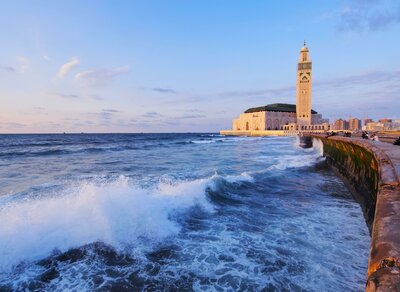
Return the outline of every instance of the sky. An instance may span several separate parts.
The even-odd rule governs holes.
[[[73,1],[38,1],[0,0],[0,133],[125,132],[214,132],[231,128],[231,120],[248,108],[274,103],[295,103],[296,68],[300,49],[306,39],[313,64],[313,80],[312,107],[332,122],[337,118],[387,118],[400,119],[400,0],[293,1],[213,0]]]

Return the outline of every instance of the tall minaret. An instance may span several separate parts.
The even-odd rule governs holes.
[[[311,125],[311,99],[312,77],[312,63],[309,57],[309,51],[304,41],[304,45],[301,49],[300,54],[300,59],[298,65],[297,73],[296,94],[296,106],[297,124],[302,125]]]

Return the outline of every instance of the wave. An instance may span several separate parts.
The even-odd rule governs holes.
[[[190,142],[190,143],[197,144],[208,144],[217,142],[217,140],[193,140],[191,141]]]
[[[244,136],[236,137],[219,135],[215,135],[213,136],[209,136],[209,140],[204,138],[199,140],[191,140],[185,143],[202,144],[208,144],[218,142],[233,142],[248,141],[252,141],[265,139],[265,137],[248,137]]]
[[[168,237],[176,235],[180,231],[181,227],[173,217],[195,206],[199,207],[206,212],[214,212],[213,201],[206,190],[217,191],[221,184],[236,183],[253,180],[249,174],[244,173],[240,175],[223,177],[217,174],[209,178],[186,181],[161,181],[153,187],[145,188],[134,185],[129,178],[121,176],[112,181],[83,181],[67,187],[62,191],[28,196],[22,199],[3,201],[0,207],[0,271],[6,271],[24,261],[33,261],[41,259],[55,252],[65,252],[72,248],[96,242],[101,242],[121,250],[132,249],[136,252],[141,248],[147,249]]]
[[[117,151],[130,150],[135,150],[146,149],[152,147],[156,147],[160,145],[152,145],[148,146],[146,145],[141,147],[133,146],[108,147],[91,147],[80,149],[52,149],[37,151],[12,151],[0,153],[0,157],[44,157],[48,156],[67,155],[85,153],[97,153]]]
[[[291,168],[297,168],[308,167],[314,165],[320,161],[324,160],[322,159],[324,158],[319,155],[321,154],[311,154],[307,155],[302,155],[298,156],[290,155],[284,155],[280,156],[277,162],[269,167],[268,166],[268,170],[283,170]]]

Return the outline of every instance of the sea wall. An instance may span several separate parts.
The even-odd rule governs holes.
[[[326,138],[320,135],[310,134],[300,139],[317,139],[323,142],[323,153],[328,163],[335,168],[349,186],[362,206],[366,220],[371,232],[371,245],[367,276],[366,291],[400,291],[400,187],[398,174],[390,157],[379,147],[370,141],[340,137],[332,137]]]

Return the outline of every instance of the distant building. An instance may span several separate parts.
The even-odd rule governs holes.
[[[368,119],[364,119],[364,126],[365,126],[369,123],[375,122],[373,120],[373,119],[366,118]]]
[[[349,128],[349,123],[345,120],[341,119],[337,119],[337,121],[336,119],[333,125],[334,130],[348,130]]]
[[[381,131],[385,130],[384,124],[383,123],[375,122],[369,122],[371,123],[367,123],[363,128],[363,130],[370,131]]]
[[[312,68],[312,63],[309,57],[309,50],[304,42],[304,47],[301,48],[297,71],[296,96],[296,104],[275,103],[264,106],[251,108],[247,109],[244,113],[240,114],[239,118],[233,120],[232,125],[232,129],[237,131],[278,130],[294,131],[311,130],[329,130],[329,125],[328,120],[322,118],[322,115],[311,109]]]
[[[357,118],[353,118],[348,121],[348,129],[353,131],[357,130],[361,130],[361,120],[360,120]]]
[[[385,131],[396,130],[400,130],[400,120],[395,120],[394,123],[392,119],[384,118],[385,119],[380,119],[379,122],[370,122],[363,126],[363,130],[372,131]]]

